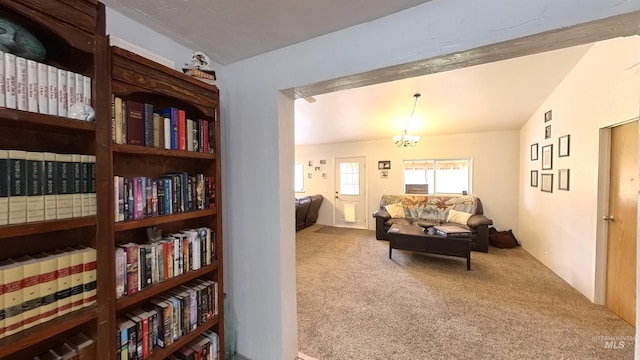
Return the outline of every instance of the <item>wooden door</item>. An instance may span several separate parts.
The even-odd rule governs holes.
[[[606,306],[615,313],[630,324],[635,326],[636,291],[636,239],[637,217],[638,175],[638,122],[634,121],[611,129],[611,156],[609,206],[609,215],[604,217],[608,224],[607,249]]]

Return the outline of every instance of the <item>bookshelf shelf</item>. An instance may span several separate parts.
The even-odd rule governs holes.
[[[44,221],[9,225],[4,225],[0,227],[0,239],[3,239],[36,234],[82,228],[96,225],[96,216],[89,216],[87,217],[73,218],[69,219]]]
[[[152,147],[148,147],[135,145],[113,144],[113,152],[115,153],[139,155],[143,155],[163,157],[169,157],[191,159],[216,160],[215,154],[201,152],[189,151],[174,150],[160,149]]]
[[[114,231],[119,232],[162,224],[170,222],[174,222],[205,217],[214,215],[217,213],[216,208],[211,208],[209,209],[199,210],[180,213],[168,215],[164,215],[153,217],[137,220],[132,220],[120,222],[116,222],[114,226]]]
[[[175,342],[166,348],[158,348],[154,349],[154,352],[146,359],[159,359],[157,360],[164,359],[177,350],[181,347],[185,345],[195,338],[207,329],[219,324],[220,320],[220,316],[214,316],[214,317],[190,333],[181,337]],[[223,352],[221,349],[221,357],[223,356]]]
[[[4,108],[0,108],[0,119],[2,119],[2,127],[23,128],[30,128],[36,126],[41,130],[61,132],[67,132],[90,133],[96,131],[96,127],[95,122],[84,121],[49,115]]]
[[[217,261],[211,264],[194,271],[190,271],[178,276],[169,279],[159,283],[154,284],[133,295],[124,297],[116,301],[116,311],[121,311],[150,298],[167,291],[174,287],[216,270],[218,267]]]
[[[40,342],[53,337],[68,330],[73,329],[96,319],[96,307],[95,305],[63,315],[45,323],[40,324],[7,337],[0,339],[0,358],[13,354],[28,347],[36,342]]]

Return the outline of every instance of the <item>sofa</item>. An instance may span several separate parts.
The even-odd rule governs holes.
[[[489,239],[488,230],[493,221],[484,215],[481,200],[473,195],[382,195],[379,209],[371,213],[376,222],[376,240],[388,240],[387,233],[392,224],[429,226],[430,225],[456,225],[472,231],[471,251],[488,252]]]
[[[323,196],[318,194],[317,195],[313,195],[301,197],[295,199],[296,221],[296,232],[316,223],[318,216],[320,207],[323,201]]]

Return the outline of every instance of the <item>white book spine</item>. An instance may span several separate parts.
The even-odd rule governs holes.
[[[48,103],[49,98],[48,77],[48,67],[46,64],[38,63],[37,66],[37,74],[38,94],[38,98],[37,102],[38,108],[38,112],[42,114],[49,114]]]
[[[4,62],[5,64],[4,52],[0,50],[0,107],[4,107],[6,106],[6,102],[5,98],[6,96],[5,75],[5,67]]]
[[[31,112],[38,112],[38,101],[39,97],[38,78],[38,62],[31,60],[27,60],[27,110]]]
[[[75,102],[77,94],[76,93],[76,76],[75,72],[67,71],[67,110],[71,109],[71,107]]]
[[[8,53],[4,52],[4,68],[5,96],[5,105],[7,108],[16,109],[16,55]]]
[[[84,99],[83,102],[88,105],[91,105],[92,101],[92,82],[91,78],[87,76],[83,76],[83,95]]]
[[[80,74],[75,74],[75,94],[76,92],[74,103],[84,103],[84,76]]]
[[[58,114],[58,69],[55,67],[49,65],[47,68],[48,70],[48,90],[49,88],[48,94],[49,98],[48,105],[48,114],[51,115],[57,116]]]
[[[164,139],[165,149],[171,149],[171,127],[170,118],[166,117],[165,119],[164,117]]]
[[[57,69],[58,77],[58,116],[67,117],[68,107],[68,96],[67,71],[63,69]]]
[[[16,107],[18,110],[27,111],[28,107],[28,100],[27,89],[28,87],[27,62],[25,58],[17,56],[16,59]]]

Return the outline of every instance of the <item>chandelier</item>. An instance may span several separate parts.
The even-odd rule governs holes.
[[[397,135],[393,137],[393,141],[397,147],[415,147],[421,138],[422,137],[415,135],[409,135],[407,131],[407,126],[411,121],[416,108],[417,102],[421,95],[420,93],[416,93],[412,96],[415,98],[413,108],[411,114],[409,118],[405,123],[404,128],[402,135]]]

